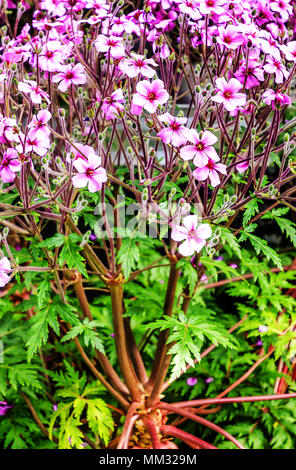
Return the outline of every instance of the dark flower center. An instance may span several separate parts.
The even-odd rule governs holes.
[[[149,92],[148,96],[148,100],[152,102],[153,101],[156,99],[156,94],[153,92]]]
[[[225,91],[223,94],[224,98],[229,99],[232,97],[232,92],[229,90]]]
[[[70,71],[66,73],[65,78],[68,79],[72,79],[74,75],[73,72]]]
[[[89,167],[86,171],[86,176],[91,177],[93,176],[94,172],[94,170],[90,168]]]
[[[203,150],[204,148],[204,144],[201,142],[199,142],[196,147],[197,150]]]
[[[178,131],[180,128],[180,124],[179,124],[175,122],[173,122],[170,126],[173,131]]]
[[[54,52],[52,51],[47,51],[46,54],[45,54],[48,59],[52,58],[54,54]]]

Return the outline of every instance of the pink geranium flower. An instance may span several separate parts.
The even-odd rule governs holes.
[[[143,55],[133,54],[132,58],[124,59],[119,63],[119,69],[127,75],[128,77],[133,78],[140,74],[147,78],[151,78],[155,75],[155,71],[150,65],[156,67],[157,63],[152,59],[145,59]]]
[[[18,126],[16,120],[13,118],[3,118],[0,122],[0,142],[6,142],[6,140],[18,143],[22,141],[23,141],[24,137],[23,133]]]
[[[260,65],[257,61],[253,60],[249,60],[248,63],[248,67],[246,71],[246,64],[241,65],[241,66],[234,75],[240,82],[242,84],[246,83],[245,84],[245,89],[250,89],[260,84],[260,81],[264,81],[264,72]]]
[[[198,220],[197,215],[190,215],[183,218],[183,226],[177,225],[173,227],[171,236],[173,240],[178,241],[184,241],[179,247],[179,251],[181,255],[186,256],[192,256],[195,252],[199,253],[206,244],[206,239],[210,238],[212,231],[210,225],[205,223],[198,226]]]
[[[296,62],[296,41],[292,41],[287,44],[288,45],[283,45],[281,48],[286,57],[287,60]]]
[[[5,183],[9,183],[15,180],[16,172],[17,172],[21,170],[21,163],[18,159],[18,154],[16,150],[12,148],[8,148],[10,149],[7,149],[0,164],[0,176],[1,180]]]
[[[0,261],[0,287],[4,287],[9,281],[9,277],[7,273],[9,273],[11,270],[11,266],[9,261],[7,257],[3,257]]]
[[[210,178],[210,182],[213,187],[217,187],[220,183],[220,179],[218,173],[219,172],[225,175],[227,174],[226,167],[227,166],[221,163],[218,163],[211,158],[209,158],[207,163],[204,167],[196,168],[193,172],[193,176],[199,181],[203,181],[207,179],[208,178]]]
[[[200,8],[200,12],[204,15],[214,13],[218,15],[224,14],[225,8],[222,7],[225,5],[225,0],[201,0],[199,8]]]
[[[224,77],[216,79],[216,84],[218,91],[216,95],[212,97],[212,100],[219,103],[222,103],[227,110],[228,111],[233,111],[237,109],[237,108],[246,104],[246,95],[238,92],[243,86],[237,79],[231,78],[227,83]]]
[[[271,105],[273,109],[286,105],[290,106],[292,103],[291,98],[287,95],[280,92],[275,91],[271,89],[267,89],[264,93],[263,92],[262,99],[266,104]]]
[[[283,22],[287,21],[292,14],[293,12],[293,8],[291,4],[290,5],[290,0],[275,0],[270,3],[270,8],[271,10],[280,14],[280,17]]]
[[[86,81],[86,76],[84,73],[84,67],[79,63],[73,66],[70,64],[62,67],[62,71],[56,74],[51,80],[55,83],[59,83],[58,89],[63,92],[67,91],[70,85],[75,85],[84,84]]]
[[[42,70],[49,72],[53,72],[57,71],[61,68],[63,60],[63,47],[59,41],[48,41],[43,48],[41,53],[39,57],[39,65]]]
[[[180,151],[180,155],[183,160],[189,160],[193,159],[193,162],[196,166],[201,167],[207,164],[210,157],[215,161],[220,160],[215,149],[213,146],[218,140],[216,136],[209,131],[205,131],[199,134],[197,131],[192,129],[187,135],[188,140],[194,145],[187,145],[183,147]]]
[[[25,144],[26,145],[20,144],[15,148],[21,153],[27,154],[28,153],[33,152],[40,156],[44,156],[47,153],[50,146],[50,141],[48,137],[43,134],[44,135],[39,136],[34,133],[34,129],[33,129],[28,132]]]
[[[29,122],[28,128],[31,129],[31,136],[36,136],[40,138],[44,137],[46,140],[50,134],[50,131],[46,124],[51,118],[52,117],[51,113],[47,110],[44,109],[39,111],[36,116],[35,115],[30,123]]]
[[[106,36],[102,34],[99,34],[97,39],[94,44],[98,52],[110,53],[110,57],[115,58],[119,58],[124,56],[125,55],[125,51],[124,46],[120,38],[115,36],[109,35],[111,36]]]
[[[124,110],[124,106],[125,100],[122,89],[120,88],[119,88],[113,92],[109,97],[107,97],[103,100],[102,111],[108,121],[116,118],[118,114]]]
[[[31,99],[34,104],[40,104],[42,103],[42,99],[45,99],[48,103],[50,102],[49,97],[50,96],[37,85],[37,82],[31,80],[27,80],[23,82],[19,82],[18,87],[19,91],[29,94]]]
[[[238,48],[244,41],[242,34],[238,31],[238,27],[237,27],[230,25],[225,26],[227,27],[220,26],[218,29],[219,34],[216,39],[219,44],[224,46],[228,49],[232,49],[234,50]]]
[[[168,126],[164,128],[157,134],[165,144],[171,143],[173,146],[178,147],[186,143],[187,141],[187,135],[190,130],[182,125],[187,123],[187,118],[183,117],[184,118],[177,118],[173,116],[169,113],[166,113],[158,117],[160,121],[166,123]]]
[[[199,10],[198,6],[199,6],[197,1],[195,0],[178,0],[179,6],[179,10],[183,13],[188,14],[192,20],[199,20],[202,16]]]
[[[136,89],[136,93],[133,97],[133,104],[140,107],[145,109],[151,113],[155,113],[158,106],[163,104],[167,102],[169,98],[169,93],[165,90],[163,80],[158,79],[151,82],[144,80],[137,83]]]
[[[101,162],[100,157],[94,154],[90,154],[87,161],[82,159],[78,159],[74,161],[74,165],[78,172],[72,177],[73,186],[77,188],[81,188],[87,186],[89,191],[92,193],[102,189],[102,183],[107,182],[107,177],[106,170],[100,166]]]
[[[263,67],[266,73],[275,74],[275,82],[277,83],[281,83],[286,79],[288,78],[289,74],[288,70],[285,67],[281,60],[281,56],[278,50],[273,56],[269,55],[266,60],[267,63]]]

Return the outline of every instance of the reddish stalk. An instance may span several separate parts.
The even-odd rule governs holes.
[[[215,404],[215,405],[227,403],[242,403],[246,402],[267,401],[283,399],[296,398],[296,393],[289,393],[287,394],[266,395],[258,396],[253,396],[233,397],[221,398],[205,399],[193,400],[181,402],[174,403],[174,406],[183,407],[191,406],[210,405]]]
[[[217,449],[216,447],[205,441],[186,432],[179,429],[174,426],[170,425],[163,425],[160,429],[161,432],[167,435],[169,435],[179,439],[183,441],[189,445],[194,445],[199,447],[197,448],[208,449]]]
[[[129,408],[126,417],[123,428],[117,447],[117,449],[123,449],[125,445],[129,438],[133,428],[133,426],[135,422],[139,415],[136,412],[137,407],[138,405],[137,403],[133,403]]]
[[[159,432],[155,423],[152,418],[146,417],[143,420],[150,435],[152,443],[154,449],[160,449],[164,447],[159,439]]]
[[[157,407],[160,409],[164,409],[173,413],[181,415],[199,423],[213,430],[222,435],[229,440],[239,448],[242,449],[246,449],[242,445],[236,438],[220,427],[213,423],[203,418],[176,406],[164,403],[160,403]]]

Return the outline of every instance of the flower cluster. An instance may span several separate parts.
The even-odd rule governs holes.
[[[254,130],[266,137],[265,123],[272,121],[274,131],[268,149],[269,153],[279,133],[279,115],[292,105],[291,91],[294,85],[296,46],[292,1],[253,0],[228,2],[224,0],[162,0],[148,1],[137,9],[131,3],[88,0],[42,0],[33,14],[32,24],[24,23],[22,13],[34,5],[29,1],[17,16],[14,35],[7,24],[3,29],[1,49],[0,98],[0,139],[1,151],[0,174],[1,183],[15,187],[27,209],[41,193],[51,203],[55,201],[68,212],[80,191],[101,192],[104,200],[107,185],[122,182],[116,175],[116,162],[122,164],[129,170],[128,189],[140,198],[136,188],[143,179],[157,185],[148,189],[150,202],[158,203],[157,196],[168,178],[175,182],[176,175],[187,175],[188,188],[184,190],[188,203],[201,202],[212,211],[218,193],[227,183],[243,175],[259,177],[261,186],[268,157],[264,154],[256,153],[251,145],[250,132]],[[184,51],[192,51],[193,62],[184,61]],[[190,249],[180,247],[180,254],[191,253],[193,244]],[[286,176],[288,171],[284,167],[280,177]],[[172,233],[179,239],[181,232],[176,230]],[[212,216],[205,211],[204,218]],[[213,198],[207,206],[207,198]],[[196,252],[201,245],[197,241]]]

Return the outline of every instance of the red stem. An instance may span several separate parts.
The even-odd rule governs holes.
[[[296,393],[290,393],[286,394],[267,395],[259,396],[253,396],[233,397],[223,398],[203,399],[187,401],[174,403],[174,405],[182,408],[190,406],[210,405],[215,404],[215,405],[227,403],[242,403],[246,402],[265,401],[283,399],[296,398]]]
[[[188,443],[188,445],[192,444],[198,446],[199,448],[206,449],[217,449],[216,447],[205,441],[179,429],[174,426],[170,425],[163,425],[160,430],[162,432],[167,435],[169,435],[177,438],[187,443]]]
[[[222,428],[211,422],[199,416],[194,415],[194,414],[176,406],[164,403],[160,403],[157,407],[160,409],[164,409],[173,413],[178,414],[184,416],[205,426],[217,432],[222,435],[229,440],[239,448],[241,449],[245,449],[239,441],[234,437]]]

